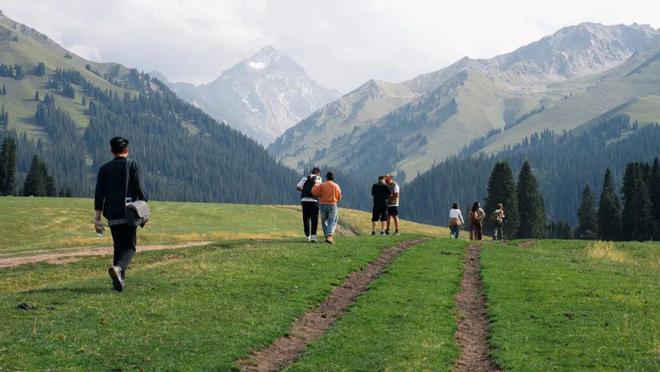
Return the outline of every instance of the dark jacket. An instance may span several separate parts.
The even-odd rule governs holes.
[[[377,182],[372,186],[372,190],[373,202],[375,206],[387,206],[389,196],[391,195],[391,191],[388,185],[381,182]]]
[[[121,219],[125,217],[125,198],[130,197],[132,201],[139,200],[147,201],[147,196],[143,188],[139,165],[135,160],[130,160],[128,193],[126,196],[126,158],[118,157],[103,165],[98,172],[95,196],[95,210],[102,210],[105,217],[109,220]]]

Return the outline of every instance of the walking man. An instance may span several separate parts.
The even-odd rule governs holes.
[[[314,186],[321,183],[320,169],[315,167],[312,170],[310,175],[302,178],[297,185],[297,191],[301,192],[301,199],[303,223],[304,231],[307,241],[313,242],[317,242],[317,232],[319,212],[319,202],[318,197],[312,195],[312,190]]]
[[[136,200],[148,201],[142,185],[140,169],[136,161],[128,158],[129,151],[128,146],[130,141],[121,137],[113,137],[110,142],[111,149],[114,159],[102,166],[98,172],[95,194],[95,228],[98,234],[102,234],[104,230],[101,220],[102,215],[108,220],[113,240],[114,249],[113,264],[108,270],[115,290],[121,292],[125,286],[125,274],[136,251],[136,234],[137,226],[128,225],[125,218],[126,204]]]
[[[315,185],[312,189],[312,195],[319,197],[321,219],[326,242],[330,244],[335,244],[333,236],[337,222],[338,216],[337,204],[341,200],[342,196],[340,187],[334,181],[334,172],[327,172],[326,177],[326,181],[320,184]]]
[[[399,229],[400,225],[399,214],[398,208],[399,208],[400,191],[400,187],[394,180],[393,175],[386,175],[386,183],[390,189],[390,195],[388,199],[387,218],[387,225],[386,234],[389,235],[390,233],[391,222],[393,219],[395,227],[395,231],[394,235],[400,235]]]
[[[380,226],[381,228],[380,235],[385,235],[385,224],[387,220],[388,200],[391,193],[389,186],[385,182],[385,176],[378,176],[378,182],[373,185],[371,193],[373,197],[372,222],[372,230],[371,235],[376,235],[375,231],[377,222],[380,221]]]

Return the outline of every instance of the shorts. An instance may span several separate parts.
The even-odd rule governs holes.
[[[378,221],[385,222],[387,219],[387,211],[388,209],[386,205],[374,205],[372,211],[372,222],[374,222]]]
[[[397,216],[399,215],[398,206],[388,206],[387,208],[387,212],[388,216]]]

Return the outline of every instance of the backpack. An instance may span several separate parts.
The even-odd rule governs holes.
[[[316,199],[316,197],[312,195],[312,189],[316,183],[316,177],[310,176],[308,176],[302,188],[301,194],[301,198],[307,197]]]
[[[491,222],[497,223],[501,223],[502,221],[499,208],[492,213],[490,218]]]

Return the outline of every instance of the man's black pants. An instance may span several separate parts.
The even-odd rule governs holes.
[[[124,224],[118,225],[110,226],[114,247],[114,252],[113,265],[121,267],[123,276],[131,261],[136,251],[136,235],[137,227]]]
[[[315,202],[301,202],[302,206],[303,222],[305,235],[310,237],[310,222],[311,224],[311,235],[316,235],[318,226],[319,214],[319,203]]]

